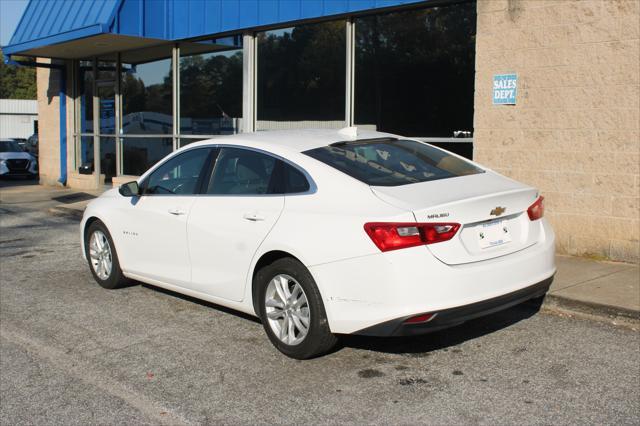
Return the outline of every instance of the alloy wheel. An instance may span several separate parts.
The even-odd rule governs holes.
[[[284,274],[279,274],[270,281],[266,290],[265,297],[265,309],[267,320],[273,333],[284,343],[292,346],[300,344],[308,334],[310,325],[310,311],[307,297],[301,285],[291,276]]]
[[[108,240],[105,234],[101,230],[97,230],[90,236],[89,247],[89,255],[93,269],[98,278],[102,280],[108,279],[111,273],[113,264],[111,248]]]

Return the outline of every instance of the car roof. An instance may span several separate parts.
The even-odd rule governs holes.
[[[369,130],[358,129],[355,139],[350,133],[351,129],[306,129],[274,130],[262,131],[224,136],[220,136],[188,145],[188,147],[202,146],[214,144],[223,144],[254,147],[278,154],[285,154],[289,152],[298,153],[328,145],[336,142],[387,137],[396,137],[395,135]]]

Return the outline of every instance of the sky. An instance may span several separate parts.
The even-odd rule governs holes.
[[[27,5],[28,0],[0,0],[0,47],[8,44],[15,29],[21,17],[23,12]]]

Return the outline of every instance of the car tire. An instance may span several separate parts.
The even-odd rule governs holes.
[[[257,295],[256,307],[266,333],[272,343],[280,352],[294,359],[307,359],[316,357],[324,354],[331,350],[338,342],[337,337],[331,333],[320,293],[311,274],[305,266],[295,259],[291,258],[281,258],[259,270],[256,275]],[[292,302],[289,308],[273,306],[276,302],[282,305],[282,298],[278,296],[275,283],[280,283],[281,290],[285,286],[284,281],[289,289],[289,295],[299,294],[297,301],[306,300],[299,306]],[[281,338],[277,328],[288,330],[282,326],[292,324],[294,331]],[[308,324],[305,334],[300,341],[296,342],[303,333],[298,326],[304,323],[305,317]],[[302,293],[296,288],[297,284],[301,287]],[[267,299],[271,302],[268,307]],[[294,301],[290,296],[289,301]]]
[[[123,287],[127,285],[129,281],[124,275],[120,267],[118,258],[112,238],[105,225],[101,221],[97,220],[89,225],[85,237],[85,251],[87,260],[92,274],[97,283],[102,287],[106,289],[115,289]],[[92,247],[94,236],[97,246]],[[101,251],[95,255],[92,254],[96,252],[96,247]],[[110,261],[111,268],[106,267]]]

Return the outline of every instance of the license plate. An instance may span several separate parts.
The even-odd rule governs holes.
[[[484,249],[501,245],[508,243],[512,241],[511,236],[506,221],[499,221],[491,222],[478,226],[478,239],[480,248]]]

